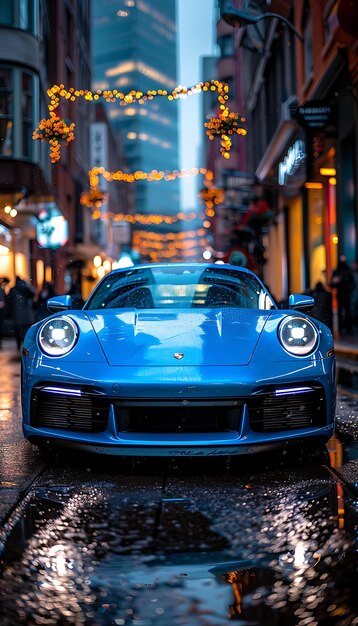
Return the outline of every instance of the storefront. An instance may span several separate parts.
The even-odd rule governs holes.
[[[306,152],[304,140],[298,137],[287,149],[282,155],[280,160],[277,164],[278,202],[278,217],[276,226],[270,232],[270,262],[275,266],[276,280],[282,282],[276,287],[284,299],[291,293],[300,293],[306,289],[305,242],[305,214],[304,195],[302,191],[305,179],[306,169]],[[281,266],[281,272],[278,271]]]
[[[305,185],[307,193],[308,226],[307,231],[308,254],[310,285],[313,289],[317,282],[322,282],[325,286],[329,285],[332,273],[337,264],[338,256],[338,245],[336,199],[336,171],[331,162],[334,155],[334,149],[331,149],[326,161],[320,168],[320,181],[307,181]]]

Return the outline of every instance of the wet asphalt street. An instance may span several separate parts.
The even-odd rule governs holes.
[[[337,434],[328,444],[309,454],[277,453],[270,457],[224,459],[124,460],[70,455],[44,463],[37,451],[22,438],[19,404],[19,383],[20,361],[12,342],[8,340],[0,354],[0,422],[1,426],[0,459],[0,626],[51,624],[194,626],[220,626],[229,623],[278,626],[358,625],[357,588],[358,502],[358,393],[355,389],[355,370],[341,370],[337,415]]]

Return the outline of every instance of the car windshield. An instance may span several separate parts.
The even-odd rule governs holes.
[[[207,307],[229,307],[259,309],[270,309],[276,307],[271,297],[254,275],[247,272],[220,267],[166,266],[133,268],[110,274],[102,280],[86,304],[85,309],[95,310],[102,309],[132,308],[141,309],[190,308]]]

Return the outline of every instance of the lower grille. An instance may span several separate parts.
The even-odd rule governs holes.
[[[239,432],[241,427],[243,405],[248,404],[250,428],[256,432],[288,431],[316,427],[326,426],[326,400],[323,386],[307,384],[307,386],[270,388],[246,398],[194,399],[171,400],[155,399],[130,399],[116,400],[101,395],[92,390],[49,387],[42,386],[33,390],[31,401],[31,426],[38,428],[50,428],[87,433],[103,432],[107,428],[110,403],[114,404],[118,432],[160,433],[178,433]]]
[[[241,421],[242,403],[237,400],[217,400],[216,401],[204,400],[160,401],[144,401],[126,400],[116,404],[116,412],[119,432],[134,432],[149,433],[153,432],[170,433],[185,433],[239,431]]]
[[[253,431],[260,432],[286,431],[314,427],[322,427],[326,425],[326,402],[324,390],[321,386],[308,386],[299,388],[295,391],[291,391],[289,387],[285,388],[280,388],[279,392],[276,390],[265,391],[252,398],[248,401],[249,411],[250,426]]]
[[[53,428],[81,432],[94,433],[104,431],[107,426],[108,419],[109,403],[106,399],[99,397],[95,397],[88,395],[67,395],[65,390],[60,393],[48,392],[46,390],[38,389],[33,391],[31,402],[31,425],[38,428]]]

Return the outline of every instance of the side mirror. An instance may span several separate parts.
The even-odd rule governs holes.
[[[58,296],[48,299],[46,303],[47,307],[50,312],[59,312],[68,310],[72,308],[72,298],[68,294],[63,296]]]
[[[315,302],[314,298],[310,296],[301,294],[291,294],[289,297],[289,308],[299,310],[305,311],[309,311],[314,306]]]

